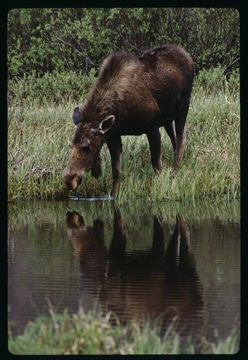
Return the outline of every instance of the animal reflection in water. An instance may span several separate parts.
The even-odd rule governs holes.
[[[165,251],[164,246],[164,234],[161,218],[154,217],[153,241],[151,251],[125,252],[126,238],[123,231],[122,218],[119,211],[115,211],[113,236],[109,252],[104,245],[104,223],[99,219],[95,221],[93,227],[87,227],[82,217],[76,212],[68,212],[66,216],[67,231],[80,265],[80,270],[83,276],[85,286],[89,288],[92,294],[99,298],[101,304],[105,309],[109,310],[123,320],[155,319],[158,315],[162,321],[162,325],[164,329],[172,322],[175,331],[187,334],[199,332],[201,326],[203,305],[201,297],[201,290],[193,259],[190,253],[190,234],[187,225],[179,214],[176,217],[174,232]]]

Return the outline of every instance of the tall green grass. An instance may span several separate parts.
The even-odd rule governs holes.
[[[80,355],[113,354],[123,355],[128,354],[203,354],[235,354],[239,349],[239,343],[237,334],[235,330],[224,340],[217,340],[214,344],[203,337],[196,348],[188,338],[188,343],[181,346],[180,339],[178,335],[174,332],[173,328],[169,328],[162,337],[158,335],[159,329],[158,323],[152,327],[151,324],[145,323],[141,325],[134,323],[124,326],[120,325],[116,318],[117,326],[111,326],[111,312],[104,315],[102,313],[93,311],[85,313],[81,307],[77,314],[69,315],[66,310],[63,314],[56,314],[50,307],[50,316],[37,318],[34,322],[30,322],[27,326],[23,334],[14,338],[9,327],[9,339],[8,348],[11,353],[17,355]]]
[[[239,78],[237,73],[233,73],[228,83],[223,77],[221,67],[207,71],[201,71],[195,79],[190,107],[187,119],[187,139],[185,152],[177,176],[172,176],[173,154],[171,143],[164,129],[161,129],[162,139],[162,156],[163,170],[159,176],[155,175],[151,165],[148,141],[145,135],[137,137],[131,136],[122,137],[123,145],[123,153],[121,163],[121,182],[119,191],[116,197],[118,202],[139,197],[145,197],[152,200],[162,200],[168,198],[174,200],[206,198],[238,198],[240,194],[240,127]],[[8,196],[9,200],[37,198],[46,199],[60,199],[68,196],[64,189],[63,180],[63,172],[71,152],[67,142],[73,138],[74,126],[71,119],[72,110],[77,103],[73,101],[71,96],[59,99],[56,103],[51,103],[48,90],[47,102],[44,92],[39,96],[38,91],[28,79],[27,84],[27,89],[20,90],[20,83],[11,83],[11,98],[8,111]],[[105,144],[101,152],[103,172],[102,177],[97,180],[93,178],[88,173],[84,178],[82,184],[75,194],[81,196],[100,196],[111,193],[112,180],[110,156]],[[57,86],[62,88],[62,82],[60,77]],[[89,80],[87,80],[87,89],[89,89]],[[56,76],[52,79],[56,83]]]

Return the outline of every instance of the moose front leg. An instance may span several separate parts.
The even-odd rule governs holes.
[[[112,169],[113,179],[113,187],[110,195],[114,195],[116,192],[119,184],[120,170],[120,159],[122,151],[122,146],[121,139],[120,135],[115,137],[111,138],[106,141],[110,152],[111,158]]]
[[[97,177],[101,176],[101,161],[100,154],[98,154],[93,165],[91,169],[91,173],[95,178],[99,178]]]

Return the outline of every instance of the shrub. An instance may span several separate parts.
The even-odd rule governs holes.
[[[51,73],[46,72],[43,76],[39,76],[35,71],[30,75],[24,74],[23,78],[16,78],[9,80],[8,87],[8,96],[9,106],[16,105],[27,105],[31,102],[42,105],[56,103],[54,104],[59,104],[67,102],[70,100],[77,103],[83,103],[87,98],[87,96],[96,79],[96,69],[92,68],[86,76],[82,70],[77,73],[72,71],[62,72],[55,71]],[[211,93],[215,94],[222,91],[237,93],[239,92],[239,73],[238,69],[232,72],[228,81],[224,74],[224,67],[218,66],[209,70],[202,69],[195,78],[194,88],[201,89],[207,94]]]
[[[224,68],[220,65],[216,67],[208,70],[206,69],[201,69],[195,78],[194,87],[202,89],[206,94],[216,94],[220,91],[224,91],[239,94],[240,82],[239,70],[235,69],[230,75],[228,79],[224,74]]]
[[[214,67],[220,64],[229,72],[239,66],[239,14],[236,9],[226,8],[112,8],[42,8],[34,8],[30,9],[14,9],[9,12],[8,21],[8,69],[10,78],[21,77],[25,74],[30,75],[35,71],[39,77],[47,72],[83,71],[87,76],[90,69],[94,68],[98,69],[104,58],[113,52],[123,50],[138,54],[149,48],[166,43],[175,43],[183,46],[188,50],[200,69]]]
[[[10,107],[13,104],[22,106],[31,101],[39,104],[54,103],[61,103],[72,99],[77,102],[83,102],[95,80],[94,76],[96,72],[95,69],[91,69],[87,76],[81,71],[77,73],[70,71],[61,73],[57,71],[50,73],[45,73],[44,76],[39,76],[35,71],[30,75],[24,74],[23,78],[9,80],[8,87],[8,98]]]

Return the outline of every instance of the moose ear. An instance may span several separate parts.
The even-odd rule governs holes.
[[[72,118],[73,118],[74,124],[77,126],[78,125],[80,121],[79,112],[79,107],[76,107],[74,110]]]
[[[105,134],[106,132],[110,130],[110,129],[113,125],[115,121],[115,116],[113,115],[111,115],[107,117],[103,120],[102,121],[99,125],[98,130],[101,134]]]

